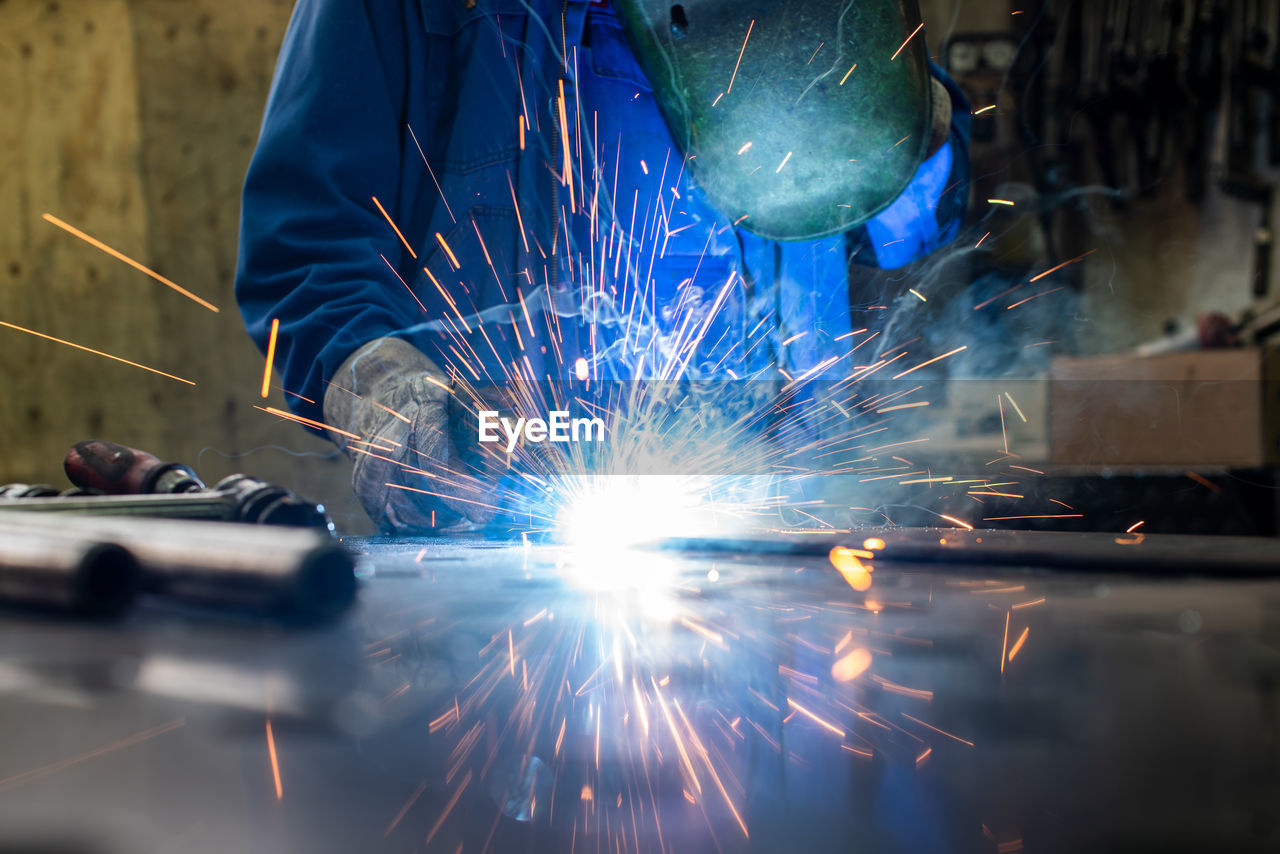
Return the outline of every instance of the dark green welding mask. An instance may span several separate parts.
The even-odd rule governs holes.
[[[939,144],[932,100],[946,99],[945,90],[931,85],[918,5],[912,0],[688,0],[674,5],[666,0],[614,0],[630,40],[677,145],[681,146],[693,179],[727,218],[762,236],[780,240],[814,239],[850,229],[874,216],[903,191],[926,156]]]

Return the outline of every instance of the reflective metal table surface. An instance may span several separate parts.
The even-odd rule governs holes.
[[[675,550],[584,554],[536,544],[352,540],[364,557],[360,604],[336,625],[306,628],[150,604],[119,624],[90,624],[6,611],[0,620],[0,851],[151,852],[573,851],[594,852],[1275,851],[1280,841],[1280,580],[1131,574],[1004,565],[893,562],[866,558],[860,538],[835,560],[820,549],[698,552]]]

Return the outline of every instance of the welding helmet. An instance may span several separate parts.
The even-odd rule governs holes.
[[[725,216],[762,237],[781,240],[809,240],[845,231],[875,216],[903,191],[924,159],[942,143],[950,115],[949,99],[941,86],[931,83],[918,5],[914,0],[691,0],[674,5],[667,0],[613,0],[633,48],[694,181]]]

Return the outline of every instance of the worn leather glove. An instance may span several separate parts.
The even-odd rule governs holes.
[[[348,357],[338,369],[325,392],[323,407],[326,424],[343,432],[330,431],[331,438],[353,460],[353,490],[368,515],[384,533],[455,532],[480,529],[494,514],[492,488],[494,477],[460,456],[450,436],[450,379],[430,358],[399,338],[380,338],[365,344]]]

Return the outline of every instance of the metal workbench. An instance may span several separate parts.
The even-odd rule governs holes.
[[[4,611],[0,623],[0,851],[117,852],[613,851],[1280,851],[1280,582],[1250,571],[1215,580],[1212,560],[1186,575],[1019,566],[1035,555],[992,557],[995,565],[873,561],[869,577],[835,571],[822,542],[581,555],[537,544],[369,539],[349,543],[363,555],[363,587],[357,608],[335,624],[310,628],[150,603],[120,623],[94,624]],[[1104,548],[1111,535],[1072,535],[1063,548]]]

